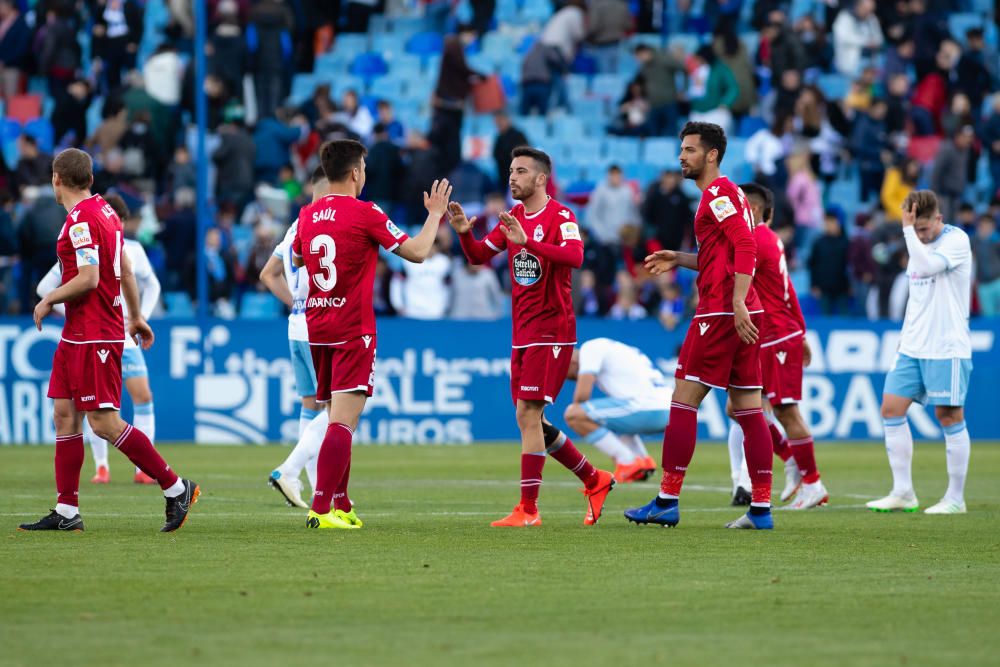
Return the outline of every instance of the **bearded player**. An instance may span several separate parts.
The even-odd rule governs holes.
[[[784,435],[771,420],[769,427],[774,452],[785,464],[786,484],[780,500],[787,501],[798,492],[788,509],[803,510],[828,503],[828,493],[821,481],[815,458],[813,439],[798,407],[802,394],[803,369],[810,364],[811,352],[805,339],[805,324],[794,287],[789,279],[783,243],[770,227],[773,220],[773,194],[766,187],[753,183],[740,185],[748,199],[755,221],[754,235],[757,243],[757,261],[753,284],[764,306],[765,316],[761,330],[760,356],[764,395],[773,408],[773,415],[784,429]],[[731,464],[735,480],[743,466],[743,434],[738,422],[733,422],[729,440]]]
[[[318,454],[316,488],[306,522],[306,528],[329,529],[360,529],[362,525],[347,495],[353,434],[368,397],[373,395],[376,347],[376,327],[373,300],[375,270],[380,247],[412,262],[422,263],[431,250],[452,189],[447,180],[435,181],[429,194],[424,192],[424,202],[429,214],[419,234],[411,238],[401,231],[376,204],[358,200],[365,183],[365,146],[354,140],[333,140],[320,147],[321,164],[329,182],[328,194],[303,208],[299,214],[297,231],[291,247],[293,263],[310,277],[306,313],[310,350],[317,378],[316,401],[327,404],[329,423]]]
[[[55,473],[58,496],[56,508],[36,523],[20,525],[21,530],[84,530],[78,503],[80,474],[84,458],[82,420],[86,417],[97,436],[111,442],[137,466],[159,484],[166,499],[166,521],[160,531],[168,533],[182,527],[200,492],[198,485],[176,475],[141,431],[123,421],[119,415],[122,379],[122,356],[125,336],[134,337],[146,350],[153,344],[153,333],[142,313],[137,285],[129,255],[123,252],[123,229],[119,217],[101,196],[89,193],[93,180],[91,156],[77,149],[66,149],[54,159],[52,183],[56,199],[69,213],[57,242],[57,255],[62,268],[62,284],[38,303],[33,315],[37,329],[56,304],[65,303],[66,319],[54,359],[48,394],[54,401],[54,421],[56,429]],[[122,297],[130,314],[127,333],[121,304]]]
[[[589,503],[583,525],[594,525],[600,518],[606,497],[615,484],[612,473],[594,468],[563,432],[544,419],[544,408],[554,402],[565,381],[576,341],[576,325],[571,296],[572,269],[582,266],[584,245],[573,212],[545,194],[552,167],[550,157],[540,150],[524,146],[513,149],[509,180],[512,197],[520,202],[508,213],[501,213],[500,222],[483,240],[476,240],[470,231],[477,218],[468,219],[457,201],[449,206],[449,221],[459,235],[463,250],[471,264],[482,265],[506,249],[512,285],[513,334],[511,361],[511,388],[522,445],[521,466],[521,501],[508,516],[490,524],[495,527],[525,527],[542,525],[537,503],[546,454],[550,454],[584,483],[584,493]]]
[[[654,276],[680,266],[698,271],[697,286],[700,300],[680,353],[668,424],[664,434],[662,466],[664,471],[659,494],[645,506],[627,510],[624,517],[636,523],[675,526],[680,522],[679,494],[697,442],[697,409],[712,387],[728,391],[734,415],[745,433],[745,450],[751,481],[752,500],[748,513],[727,524],[728,528],[773,529],[770,506],[772,443],[762,409],[759,337],[763,308],[751,284],[758,250],[753,235],[753,218],[743,192],[719,171],[728,141],[722,128],[712,123],[688,122],[681,132],[680,166],[684,177],[694,180],[703,193],[695,218],[695,232],[699,247],[698,254],[659,251],[646,258],[646,266]]]

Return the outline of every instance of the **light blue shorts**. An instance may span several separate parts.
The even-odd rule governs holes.
[[[631,400],[604,397],[590,400],[582,404],[582,408],[590,419],[613,432],[623,434],[647,434],[662,433],[667,425],[669,416],[669,404],[662,408],[650,409],[645,406],[639,407]]]
[[[971,359],[918,359],[899,353],[896,357],[894,364],[887,375],[883,393],[896,395],[911,399],[925,405],[963,406],[967,393],[970,375],[973,367]]]
[[[297,390],[299,396],[315,396],[317,389],[317,381],[309,344],[307,341],[289,340],[289,349]]]
[[[148,377],[148,372],[142,349],[138,347],[133,348],[124,348],[122,355],[122,376],[124,380],[137,377]]]

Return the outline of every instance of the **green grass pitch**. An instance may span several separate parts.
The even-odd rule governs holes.
[[[53,506],[52,448],[0,448],[0,665],[545,665],[769,665],[848,666],[1000,664],[1000,443],[973,444],[967,516],[877,515],[862,509],[864,500],[884,494],[891,483],[881,445],[819,445],[817,455],[833,499],[831,506],[803,513],[779,512],[773,533],[727,531],[721,526],[740,512],[728,506],[728,462],[724,445],[701,444],[687,479],[680,526],[674,530],[627,525],[620,512],[651,497],[655,484],[621,485],[612,493],[599,526],[583,528],[584,502],[575,479],[552,460],[547,463],[540,501],[544,527],[528,530],[491,529],[487,524],[517,503],[518,449],[514,446],[356,448],[351,494],[367,526],[357,532],[306,531],[303,511],[286,508],[264,478],[288,452],[286,448],[164,446],[172,465],[201,484],[204,491],[186,526],[176,534],[160,534],[163,500],[155,488],[134,486],[125,459],[113,453],[111,486],[93,488],[89,455],[81,495],[86,534],[32,534],[15,531],[17,523],[40,516]],[[919,497],[925,506],[938,500],[946,485],[942,445],[920,444],[914,470]]]

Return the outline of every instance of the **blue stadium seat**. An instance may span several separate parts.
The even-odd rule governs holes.
[[[296,106],[301,105],[311,97],[316,87],[319,83],[316,76],[312,74],[296,74],[292,79],[289,100]]]
[[[278,300],[268,293],[247,292],[241,297],[239,310],[241,318],[246,319],[277,319],[281,314]]]
[[[817,84],[824,96],[828,99],[833,100],[843,98],[849,90],[851,82],[847,76],[840,74],[830,73],[832,74],[824,74],[819,77]]]
[[[519,54],[524,55],[531,49],[539,35],[531,33],[532,34],[525,35],[518,45],[517,50]]]
[[[629,164],[640,162],[640,140],[636,138],[626,137],[608,139],[605,144],[607,160],[617,163],[623,167]]]
[[[659,137],[646,139],[643,143],[641,156],[643,161],[660,167],[669,166],[676,169],[679,152],[679,144],[677,140],[673,138]]]
[[[425,58],[441,53],[443,46],[443,39],[441,33],[429,31],[415,34],[406,41],[405,48],[405,52]]]
[[[376,97],[392,101],[404,97],[407,87],[407,83],[406,79],[394,74],[384,76],[380,77],[371,82],[369,86],[369,93]]]
[[[576,140],[568,146],[569,158],[573,161],[583,164],[589,162],[595,162],[604,157],[604,148],[602,140],[589,138]]]
[[[525,134],[529,141],[533,143],[549,136],[548,122],[545,118],[536,116],[530,116],[526,117],[517,117],[512,120],[513,124],[521,130]]]
[[[612,102],[616,102],[621,98],[625,91],[627,81],[618,74],[599,74],[593,77],[591,84],[591,92],[593,96],[612,100]]]
[[[388,65],[382,56],[377,53],[369,52],[358,54],[353,60],[349,68],[349,72],[353,75],[360,77],[366,80],[371,80],[384,75],[388,72]]]
[[[966,43],[966,33],[969,29],[978,27],[984,29],[984,38],[987,44],[995,47],[997,44],[997,31],[996,24],[988,20],[982,15],[974,13],[956,13],[948,16],[948,21],[949,31],[956,41],[962,44]]]
[[[391,75],[401,78],[408,79],[415,76],[422,76],[423,66],[421,59],[417,56],[405,53],[396,55],[389,61],[389,71]]]
[[[315,58],[313,69],[314,73],[328,73],[343,74],[349,66],[358,53],[351,53],[332,51],[320,55]]]
[[[576,111],[576,102],[587,95],[589,86],[589,82],[587,77],[579,74],[570,74],[565,77],[565,81],[569,98],[573,101],[574,107],[574,111]]]
[[[662,170],[659,166],[643,162],[636,162],[624,165],[624,172],[627,179],[638,181],[640,185],[644,188],[659,177],[659,175]]]
[[[571,65],[571,72],[575,74],[591,76],[597,73],[597,60],[585,52],[579,51]]]
[[[484,74],[489,74],[495,71],[496,67],[496,62],[491,54],[479,53],[472,56],[467,56],[466,61],[470,68]]]
[[[5,143],[15,142],[22,132],[22,127],[17,121],[6,118],[0,118],[0,142]]]
[[[369,48],[368,37],[366,34],[354,33],[341,33],[336,38],[334,45],[334,51],[350,54],[349,59],[360,53],[367,51]]]
[[[163,292],[163,298],[165,313],[165,317],[172,318],[190,318],[195,316],[192,302],[189,296],[186,292]]]
[[[586,122],[595,119],[601,122],[601,126],[606,125],[609,119],[609,115],[606,109],[614,107],[617,100],[614,100],[608,103],[603,98],[586,96],[581,98],[575,98],[571,95],[574,116]]]
[[[747,138],[751,136],[760,129],[765,129],[767,125],[766,121],[762,118],[755,116],[745,116],[740,120],[737,134],[741,137]]]
[[[584,129],[584,136],[591,137],[602,137],[606,135],[608,122],[602,115],[597,117],[589,117],[583,119]]]
[[[562,116],[554,119],[551,125],[551,136],[561,141],[568,142],[576,141],[585,135],[584,124],[582,119],[574,115],[575,116]]]
[[[55,140],[53,127],[49,120],[45,118],[38,118],[25,124],[23,132],[35,138],[41,151],[45,153],[52,154]]]
[[[547,0],[531,0],[523,3],[519,16],[522,21],[526,22],[535,21],[543,23],[549,19],[553,12],[551,3]]]

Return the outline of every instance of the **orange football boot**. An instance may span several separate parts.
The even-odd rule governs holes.
[[[582,490],[588,501],[588,508],[584,522],[584,526],[595,525],[600,518],[606,498],[616,484],[614,476],[610,472],[602,470],[597,470],[597,480],[593,486]]]
[[[642,460],[636,459],[632,464],[617,464],[614,474],[614,478],[617,483],[630,483],[644,480],[647,474]]]
[[[497,521],[492,522],[490,526],[497,527],[532,527],[541,526],[542,522],[539,513],[530,514],[525,512],[521,504],[518,504],[513,510],[511,514]]]
[[[136,471],[134,478],[134,483],[148,485],[152,484],[156,484],[156,480],[151,477],[145,473],[141,471]]]
[[[98,484],[106,484],[110,483],[110,477],[109,468],[106,466],[98,466],[96,473],[91,479],[91,483]]]
[[[655,474],[659,467],[655,461],[650,455],[641,460],[643,468],[643,480],[647,479],[651,476]]]

